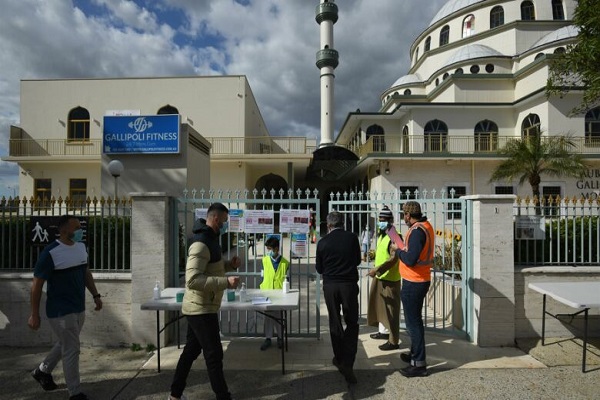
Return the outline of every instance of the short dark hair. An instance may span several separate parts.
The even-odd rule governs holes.
[[[278,238],[275,236],[271,236],[266,240],[265,245],[265,246],[273,248],[277,248],[279,249],[280,242]]]
[[[327,221],[327,225],[336,228],[342,228],[344,224],[344,217],[340,212],[336,211],[333,211],[328,214],[326,219]]]
[[[227,213],[228,215],[229,211],[228,208],[223,204],[219,202],[215,202],[217,203],[212,203],[209,207],[207,211],[207,215],[214,213]]]
[[[73,215],[66,214],[61,216],[60,216],[57,223],[57,227],[59,231],[68,225],[70,220],[75,219],[77,219],[77,217]]]

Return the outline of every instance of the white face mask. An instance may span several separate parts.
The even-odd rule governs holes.
[[[387,229],[388,225],[388,222],[386,221],[379,221],[378,224],[378,228],[383,231],[383,230]]]

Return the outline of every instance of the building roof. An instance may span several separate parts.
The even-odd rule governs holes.
[[[430,26],[434,25],[435,23],[449,15],[457,11],[467,7],[473,4],[480,3],[486,0],[450,0],[441,8],[431,21],[429,25]]]
[[[423,81],[419,75],[417,74],[409,74],[401,77],[394,82],[391,87],[393,87],[405,84],[414,83],[419,83]]]
[[[530,49],[533,49],[553,42],[565,39],[573,38],[577,36],[579,32],[579,28],[573,25],[569,25],[556,30],[548,34],[537,41]]]
[[[504,56],[503,54],[492,48],[488,46],[479,44],[470,44],[460,48],[447,59],[442,68],[453,64],[459,62],[467,60],[488,57],[493,57]]]

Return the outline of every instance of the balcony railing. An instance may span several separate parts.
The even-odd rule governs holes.
[[[316,141],[300,137],[260,136],[262,137],[211,137],[205,138],[212,144],[211,151],[211,155],[262,154],[311,154],[316,148]]]
[[[57,156],[100,156],[102,152],[102,139],[94,139],[83,141],[75,141],[63,139],[10,139],[9,144],[9,156],[14,157],[34,157]]]
[[[361,158],[373,153],[383,153],[399,155],[405,154],[411,157],[418,155],[424,156],[469,155],[476,157],[498,156],[500,151],[509,141],[519,139],[515,137],[483,135],[473,136],[431,135],[411,135],[407,136],[377,135],[370,136],[366,142],[356,148],[352,148]],[[581,137],[570,138],[574,145],[571,151],[578,154],[600,156],[600,139]]]

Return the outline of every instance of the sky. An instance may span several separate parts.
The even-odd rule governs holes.
[[[270,134],[276,136],[300,136],[318,138],[320,130],[320,94],[319,71],[315,65],[315,54],[319,47],[319,27],[315,20],[315,10],[321,0],[4,0],[0,17],[0,156],[7,156],[10,125],[19,125],[20,79],[142,77],[246,75]],[[334,27],[334,48],[339,52],[340,62],[335,71],[334,112],[335,136],[348,113],[359,109],[364,112],[379,112],[381,94],[409,70],[409,48],[416,37],[427,27],[434,16],[447,0],[337,0],[339,18]],[[0,161],[0,198],[18,193],[18,169],[15,163]]]

